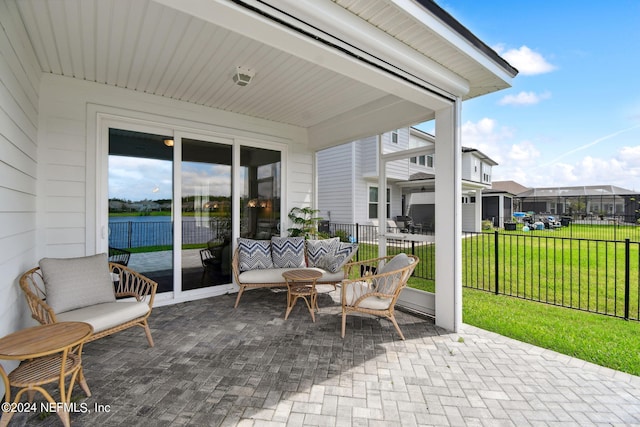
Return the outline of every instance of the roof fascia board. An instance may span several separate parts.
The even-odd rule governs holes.
[[[395,77],[370,61],[359,60],[356,55],[348,55],[326,43],[318,41],[313,37],[322,38],[319,31],[317,36],[310,32],[306,34],[283,25],[233,1],[221,0],[152,0],[158,3],[198,18],[261,42],[302,59],[346,76],[354,78],[363,83],[395,95],[421,106],[434,110],[445,108],[453,101],[450,94],[419,81],[411,82],[408,75],[397,72]],[[251,5],[261,9],[270,9],[267,15],[278,13],[263,2],[248,0],[240,3]],[[280,13],[277,19],[295,21],[290,24],[298,27],[301,23],[288,15]]]
[[[424,5],[414,0],[389,0],[400,8],[406,11],[426,26],[430,28],[461,52],[472,58],[478,63],[498,77],[507,83],[517,75],[517,70],[509,64],[490,48],[457,21],[456,22],[469,33],[468,37],[462,34],[445,23]],[[491,55],[479,48],[477,44],[483,45],[486,50],[496,54]],[[443,9],[441,13],[449,16]],[[455,20],[452,16],[450,20]],[[434,6],[441,9],[438,5]]]
[[[423,84],[431,85],[451,95],[462,97],[470,91],[469,82],[457,74],[438,63],[426,57],[394,37],[363,20],[359,17],[333,2],[329,1],[307,0],[268,0],[270,5],[290,14],[302,22],[322,31],[324,37],[328,36],[347,44],[354,53],[360,56],[364,54],[383,61],[386,66],[397,70],[402,69],[410,75],[421,80]]]

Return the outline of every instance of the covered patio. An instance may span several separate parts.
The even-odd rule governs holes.
[[[142,330],[132,329],[86,345],[83,358],[85,376],[94,396],[86,398],[77,386],[72,400],[87,407],[91,413],[71,413],[71,425],[94,426],[355,426],[458,426],[462,425],[507,426],[543,425],[572,426],[640,425],[640,379],[465,325],[455,334],[438,327],[431,320],[400,311],[396,317],[407,339],[401,342],[390,322],[363,316],[349,316],[345,339],[340,338],[340,310],[336,292],[327,287],[319,299],[320,310],[313,324],[305,307],[300,303],[285,322],[286,293],[266,290],[248,291],[239,307],[233,310],[233,294],[156,308],[149,321],[156,345],[147,349]],[[38,413],[16,415],[10,425],[59,426],[59,418],[53,415],[40,420]]]
[[[434,2],[294,0],[143,0],[132,2],[117,0],[71,0],[64,2],[33,0],[1,0],[0,5],[1,79],[6,93],[0,100],[2,113],[2,201],[0,218],[7,226],[0,234],[0,291],[6,296],[0,304],[0,334],[4,335],[29,325],[23,299],[17,288],[17,278],[44,257],[78,257],[108,251],[110,201],[129,195],[111,194],[111,157],[163,161],[168,174],[144,186],[146,193],[130,201],[155,200],[159,187],[169,188],[161,203],[172,207],[172,288],[155,299],[157,306],[237,292],[233,283],[195,290],[182,285],[183,243],[180,226],[188,197],[224,198],[230,216],[229,243],[245,236],[241,200],[259,198],[260,187],[269,188],[268,238],[290,228],[286,215],[293,207],[316,205],[315,153],[321,149],[425,121],[434,121],[437,176],[435,239],[438,265],[434,308],[438,326],[455,331],[461,323],[460,174],[460,125],[462,101],[510,87],[518,71]],[[225,167],[224,190],[193,192],[187,167],[199,160],[205,166]],[[275,172],[268,182],[259,180],[256,170],[268,152]],[[138,144],[119,142],[118,136],[135,134],[142,141]],[[130,188],[139,182],[130,177],[141,169],[135,165],[126,170]],[[381,161],[379,175],[383,187],[387,177]],[[393,155],[412,156],[415,150]]]

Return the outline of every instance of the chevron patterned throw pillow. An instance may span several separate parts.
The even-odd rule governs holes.
[[[240,271],[245,271],[257,269],[262,269],[273,268],[273,265],[271,253],[271,241],[267,240],[258,240],[239,238],[238,241],[238,259]]]
[[[276,268],[301,268],[306,267],[304,250],[305,248],[305,239],[302,237],[272,237],[271,242],[271,246],[273,265]]]

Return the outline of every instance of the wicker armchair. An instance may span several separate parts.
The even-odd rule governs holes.
[[[344,339],[346,327],[346,316],[351,313],[360,313],[387,318],[392,322],[400,337],[404,340],[404,336],[395,319],[394,307],[398,297],[419,262],[419,258],[413,255],[402,254],[398,257],[390,256],[350,263],[345,266],[347,279],[342,281],[341,290],[342,322],[342,335]]]
[[[20,279],[20,285],[25,294],[33,318],[41,324],[50,324],[62,321],[83,321],[93,326],[94,332],[86,342],[92,341],[135,326],[143,327],[150,347],[154,345],[147,319],[151,313],[157,288],[157,283],[121,264],[109,262],[109,269],[115,288],[115,298],[120,300],[131,298],[136,300],[118,301],[91,306],[56,314],[52,308],[47,303],[43,276],[40,267],[33,268],[22,275]],[[113,317],[123,319],[114,325]]]
[[[132,252],[126,250],[113,247],[109,247],[108,253],[109,257],[109,261],[112,262],[127,266]]]

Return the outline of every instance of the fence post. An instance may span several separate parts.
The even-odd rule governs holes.
[[[624,320],[629,320],[630,294],[630,239],[626,237],[625,242],[625,288],[625,293],[624,316]]]
[[[358,244],[360,244],[360,240],[359,225],[357,222],[355,225],[355,239]],[[358,261],[360,260],[359,255],[359,251],[356,251],[356,261]]]
[[[499,294],[499,238],[499,234],[497,230],[494,233],[494,259],[495,281],[495,295]]]

